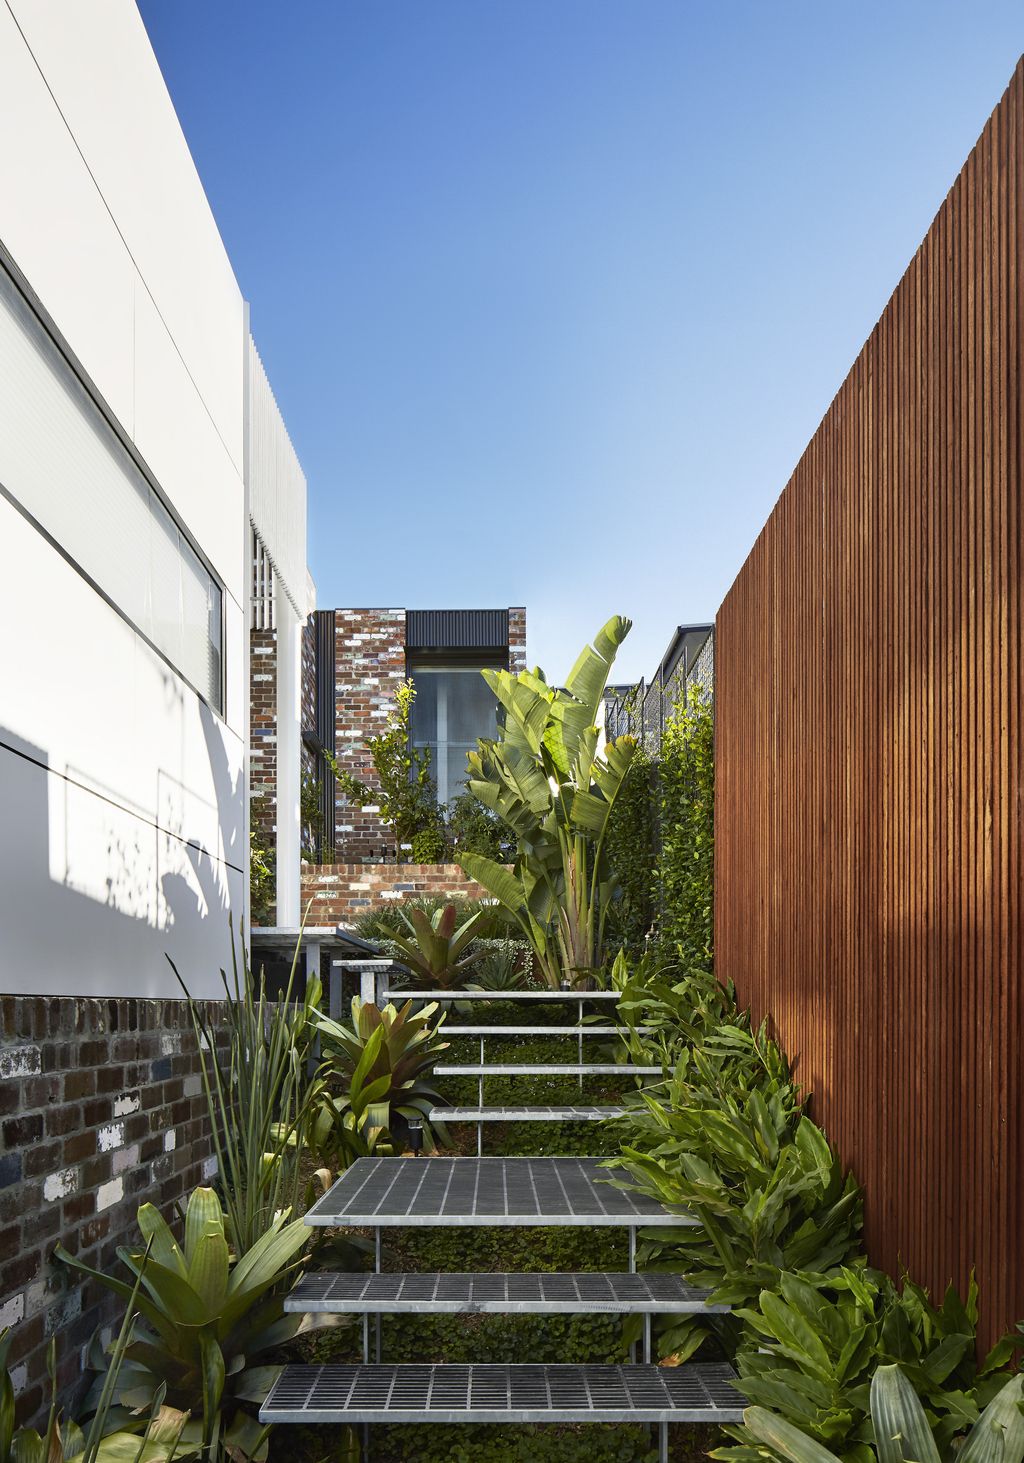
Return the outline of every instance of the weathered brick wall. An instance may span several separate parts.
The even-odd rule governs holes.
[[[306,923],[322,926],[351,923],[378,903],[406,900],[424,896],[455,895],[478,898],[489,898],[481,886],[469,879],[457,864],[347,864],[304,867],[302,877],[302,906],[304,911],[312,898],[313,904]]]
[[[526,642],[526,607],[510,607],[509,612],[509,669],[516,674],[527,667]]]
[[[115,1247],[137,1241],[136,1209],[146,1199],[158,1205],[170,1220],[172,1206],[214,1173],[196,1046],[184,1000],[90,999],[4,995],[0,1003],[0,1324],[13,1326],[11,1366],[21,1420],[37,1421],[48,1400],[45,1353],[51,1336],[58,1335],[58,1378],[63,1398],[74,1399],[84,1379],[86,1346],[95,1329],[120,1320],[119,1306],[97,1284],[83,1284],[49,1258],[58,1241],[95,1268],[114,1274],[122,1272]],[[211,1024],[217,1023],[222,1007],[214,1003],[206,1008]]]
[[[377,783],[367,744],[368,738],[380,732],[394,703],[395,688],[406,676],[404,609],[340,609],[335,612],[336,754],[339,766],[373,787]],[[381,823],[376,807],[358,808],[339,794],[336,807],[335,848],[348,861],[369,861],[380,857],[383,847],[393,848],[393,833]]]
[[[276,721],[276,689],[277,667],[276,634],[274,630],[251,629],[250,634],[251,659],[250,664],[250,788],[254,817],[258,822],[268,846],[273,846],[276,818],[277,732]]]

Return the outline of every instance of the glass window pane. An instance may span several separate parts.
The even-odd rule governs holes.
[[[449,741],[475,741],[479,737],[495,735],[497,700],[478,671],[471,671],[449,673],[447,732]]]
[[[416,693],[412,703],[410,718],[410,735],[414,745],[435,739],[437,734],[437,679],[434,675],[417,673],[411,677]]]

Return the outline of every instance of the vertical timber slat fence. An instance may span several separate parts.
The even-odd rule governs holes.
[[[874,1261],[939,1289],[978,1268],[984,1341],[1024,1315],[1024,1010],[1022,846],[1022,317],[1024,289],[1024,68],[1023,62],[814,437],[720,610],[716,624],[716,947],[719,976],[733,980],[757,1017],[769,1012],[812,1100],[812,1112],[866,1187],[869,1248]]]

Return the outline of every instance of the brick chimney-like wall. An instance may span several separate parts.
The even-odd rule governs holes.
[[[405,609],[338,609],[335,614],[335,655],[336,755],[340,768],[374,787],[376,778],[366,742],[382,730],[395,702],[396,687],[406,676]],[[384,846],[394,858],[393,833],[382,824],[375,806],[361,808],[346,800],[340,789],[336,805],[335,844],[338,858],[351,863],[380,860]]]

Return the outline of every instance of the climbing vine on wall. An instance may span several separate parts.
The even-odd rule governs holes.
[[[638,746],[613,810],[606,842],[609,863],[620,886],[620,895],[612,906],[608,944],[612,948],[619,944],[631,953],[640,953],[655,921],[657,911],[656,892],[657,885],[655,843],[656,797],[651,760],[642,746]]]
[[[680,947],[687,960],[710,970],[713,960],[714,785],[714,736],[712,703],[700,686],[691,686],[666,723],[661,747],[659,806],[661,849],[659,863],[660,936],[663,944]]]

